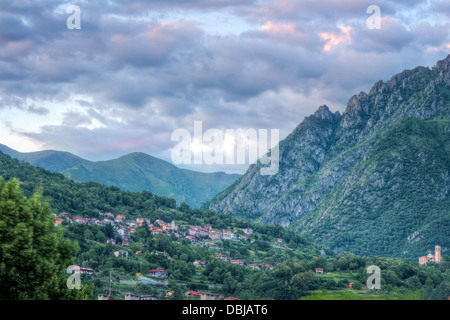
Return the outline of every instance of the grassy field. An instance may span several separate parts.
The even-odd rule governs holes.
[[[340,280],[346,280],[350,283],[351,282],[358,282],[357,279],[357,273],[352,273],[348,272],[350,273],[335,273],[327,274],[325,273],[321,275],[317,275],[317,277],[323,278],[331,280],[339,281]]]
[[[317,291],[310,295],[302,298],[299,300],[420,300],[420,291],[413,291],[405,293],[402,293],[394,291],[385,293],[383,292],[375,294],[367,291],[362,290],[358,290],[344,289],[345,290],[331,291]]]
[[[362,288],[358,290],[348,288],[337,290],[320,290],[314,291],[309,295],[302,298],[299,300],[421,300],[420,291],[393,290],[388,292],[384,291],[378,292],[374,292],[368,289],[365,284],[361,284]],[[334,272],[330,274],[315,275],[319,278],[338,282],[344,280],[348,283],[352,282],[355,283],[360,283],[357,279],[358,273],[340,272]]]

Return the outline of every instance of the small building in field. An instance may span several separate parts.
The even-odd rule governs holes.
[[[118,234],[119,234],[121,238],[129,238],[130,236],[130,229],[126,228],[119,228],[118,230]]]
[[[237,264],[242,266],[245,265],[245,261],[240,259],[233,259],[235,260],[231,260],[232,265],[233,264]]]
[[[128,258],[128,251],[124,250],[125,249],[121,249],[119,250],[114,252],[115,257],[122,258]]]
[[[202,260],[195,260],[193,263],[195,267],[204,267],[202,268],[206,267],[206,262]]]
[[[224,299],[223,295],[214,293],[205,292],[201,292],[200,295],[200,300],[222,300]]]
[[[115,221],[119,223],[122,222],[126,219],[125,215],[122,215],[120,214],[116,216]]]
[[[89,268],[80,267],[80,273],[83,274],[87,274],[91,275],[94,274],[94,270]]]
[[[157,277],[160,278],[164,278],[168,276],[168,272],[166,271],[162,268],[156,268],[158,269],[153,269],[148,272],[149,276]]]
[[[54,225],[57,226],[61,225],[63,221],[64,223],[65,219],[61,218],[59,218],[54,221]]]
[[[261,270],[261,268],[256,264],[248,264],[248,267],[252,269],[253,270]]]
[[[258,265],[260,266],[262,270],[272,270],[275,268],[271,265],[266,263],[262,263]]]
[[[191,297],[200,298],[201,296],[199,292],[193,291],[187,291],[184,293],[185,297]]]
[[[82,217],[76,216],[71,219],[76,223],[82,223],[80,224],[84,223],[84,219]]]
[[[215,257],[215,258],[225,261],[230,261],[230,257],[226,255],[219,253],[220,254],[216,254]]]
[[[62,217],[66,218],[64,219],[69,219],[70,217],[70,213],[65,212],[61,212],[59,215]]]
[[[232,231],[225,229],[222,232],[222,238],[226,240],[231,240],[235,239],[236,236],[235,235]]]
[[[323,268],[315,268],[315,273],[318,274],[323,274]]]

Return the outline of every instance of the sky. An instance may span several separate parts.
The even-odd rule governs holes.
[[[67,151],[93,161],[112,159],[133,152],[144,152],[168,161],[177,142],[171,140],[172,133],[179,128],[193,132],[194,121],[202,121],[203,130],[214,128],[224,132],[228,129],[277,129],[281,138],[286,137],[303,119],[325,104],[333,111],[344,112],[350,97],[362,91],[368,92],[374,83],[380,80],[387,81],[395,74],[420,65],[431,67],[450,53],[450,1],[296,0],[226,0],[78,1],[30,0],[16,1],[0,0],[0,143],[22,152],[28,152],[49,149]],[[246,166],[200,164],[182,167],[202,171],[244,172]],[[67,21],[74,12],[66,12],[70,5],[79,6],[81,29],[68,29]],[[368,28],[367,21],[374,14],[366,9],[373,4],[380,8],[380,29]]]

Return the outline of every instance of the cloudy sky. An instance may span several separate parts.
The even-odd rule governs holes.
[[[281,139],[290,133],[303,119],[325,103],[334,111],[344,111],[347,102],[353,94],[369,90],[377,80],[387,81],[394,74],[419,65],[432,66],[450,52],[450,2],[434,0],[375,1],[371,0],[214,0],[90,1],[30,0],[16,1],[0,0],[0,143],[23,152],[51,149],[68,151],[91,160],[106,160],[136,151],[144,152],[171,161],[171,149],[176,143],[171,141],[171,133],[180,127],[193,131],[194,121],[203,121],[203,129],[216,128],[220,130],[245,128],[264,129],[279,129]],[[65,12],[72,3],[81,9],[81,30],[68,30],[66,23],[71,14]],[[366,9],[371,5],[378,5],[381,11],[381,29],[369,29],[365,23],[371,15]],[[217,169],[203,165],[194,169],[208,171]]]

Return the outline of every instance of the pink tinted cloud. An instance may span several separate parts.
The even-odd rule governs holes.
[[[327,32],[323,32],[319,34],[322,39],[327,41],[324,46],[323,49],[324,51],[329,52],[331,51],[333,47],[338,45],[343,42],[350,41],[351,37],[350,33],[352,28],[349,24],[349,26],[340,26],[339,28],[341,32],[342,33]]]
[[[267,39],[270,41],[280,42],[291,45],[298,46],[303,46],[310,49],[317,48],[318,43],[314,37],[312,33],[306,32],[298,28],[298,24],[294,23],[282,23],[272,20],[268,20],[261,26],[259,31],[252,32],[248,32],[247,34]]]
[[[293,23],[289,24],[277,24],[276,22],[268,21],[261,27],[262,32],[263,31],[279,33],[295,33],[295,26]]]
[[[18,41],[3,41],[0,38],[0,58],[7,60],[16,60],[22,57],[27,55],[31,52],[33,48],[33,44],[31,40],[27,39]]]

